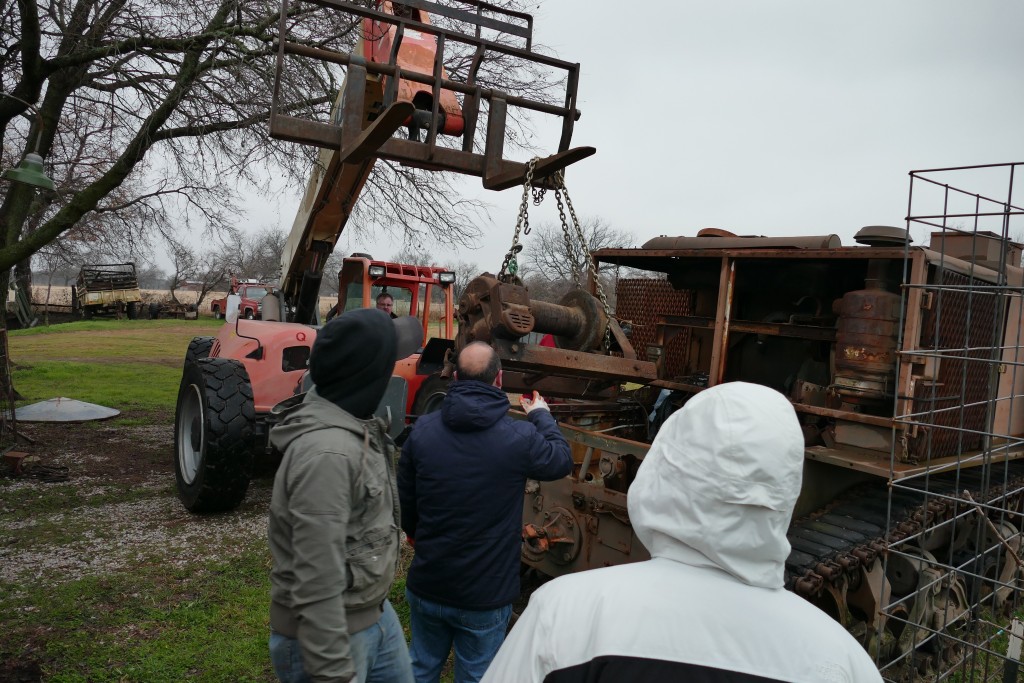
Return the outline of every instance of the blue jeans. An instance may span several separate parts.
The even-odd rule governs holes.
[[[385,599],[383,612],[378,622],[370,627],[350,635],[350,651],[358,683],[413,683],[409,654],[400,622],[390,602]],[[297,640],[271,631],[269,646],[274,669],[280,683],[310,683],[310,678],[304,669],[301,649]]]
[[[475,683],[481,679],[503,642],[511,612],[511,605],[489,610],[466,610],[439,604],[420,598],[407,589],[406,598],[410,608],[412,638],[410,648],[413,672],[416,683],[437,683],[442,668],[453,646],[455,656],[454,683]]]

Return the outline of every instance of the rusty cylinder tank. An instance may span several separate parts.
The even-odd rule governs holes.
[[[900,317],[900,296],[888,290],[889,285],[885,279],[872,277],[871,267],[865,289],[851,291],[835,302],[833,309],[838,315],[834,387],[846,403],[877,405],[892,400],[894,395],[899,321]]]

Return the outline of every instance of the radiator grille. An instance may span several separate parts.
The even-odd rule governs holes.
[[[693,297],[691,290],[675,290],[666,280],[637,278],[619,280],[616,286],[617,302],[615,316],[623,323],[628,323],[632,330],[630,338],[640,360],[648,360],[646,353],[647,345],[655,342],[657,337],[657,319],[659,315],[691,315]],[[664,371],[667,378],[681,377],[686,372],[690,330],[683,330],[669,341],[664,350]]]

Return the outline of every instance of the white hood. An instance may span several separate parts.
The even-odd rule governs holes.
[[[715,386],[696,395],[666,421],[658,433],[628,492],[628,513],[638,537],[652,555],[699,566],[718,567],[750,585],[782,589],[784,581],[784,563],[791,550],[786,534],[801,485],[804,453],[802,433],[793,407],[780,393],[759,385],[737,382]]]

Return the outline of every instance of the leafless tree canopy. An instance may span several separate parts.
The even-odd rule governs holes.
[[[632,246],[635,237],[628,232],[616,229],[600,217],[582,218],[580,227],[586,240],[585,250],[579,247],[577,238],[566,239],[562,226],[554,223],[541,223],[534,228],[529,235],[521,238],[524,249],[518,260],[520,264],[520,276],[530,291],[531,297],[544,301],[558,302],[571,288],[583,285],[589,278],[589,252],[598,249]],[[613,306],[615,281],[619,274],[616,270],[606,270],[600,273],[601,283],[605,294]],[[570,224],[570,235],[575,234]]]
[[[227,230],[221,251],[229,272],[239,278],[257,279],[263,282],[274,283],[279,279],[280,259],[288,234],[281,228],[265,227],[254,233],[247,233],[234,228]]]
[[[209,293],[223,288],[228,278],[230,252],[223,249],[219,251],[199,248],[179,242],[172,242],[170,255],[172,260],[173,272],[167,283],[172,301],[180,303],[176,294],[178,289],[188,286],[198,291],[196,306],[201,305]]]
[[[631,246],[634,238],[630,233],[616,229],[599,217],[581,219],[581,228],[587,242],[585,252],[577,247],[570,225],[570,242],[568,242],[561,226],[554,223],[541,223],[527,236],[520,238],[525,247],[520,261],[526,264],[530,272],[549,281],[565,281],[572,282],[587,277],[589,265],[589,252],[597,249]]]
[[[57,193],[34,193],[32,188],[12,183],[0,188],[0,274],[60,237],[130,255],[149,252],[164,239],[179,243],[177,231],[192,226],[236,226],[238,181],[266,190],[272,175],[290,177],[299,193],[314,154],[312,149],[268,139],[266,123],[272,94],[279,4],[271,0],[188,2],[177,0],[0,0],[0,91],[9,96],[0,96],[0,167],[9,168],[34,149],[46,159],[46,171],[58,185]],[[461,199],[448,176],[378,162],[350,223],[350,230],[371,225],[407,239],[436,239],[462,244],[475,236],[481,204]],[[283,108],[295,115],[325,121],[343,75],[337,68],[314,60],[289,60],[282,85]],[[286,22],[290,39],[317,47],[351,45],[357,32],[352,19],[296,2]],[[485,64],[478,79],[482,85],[539,98],[557,88],[527,67],[517,68],[497,61]],[[456,51],[448,57],[450,79],[465,79],[469,57]],[[528,146],[533,142],[528,121],[509,128],[510,144]],[[522,10],[523,0],[497,0],[497,4]]]

